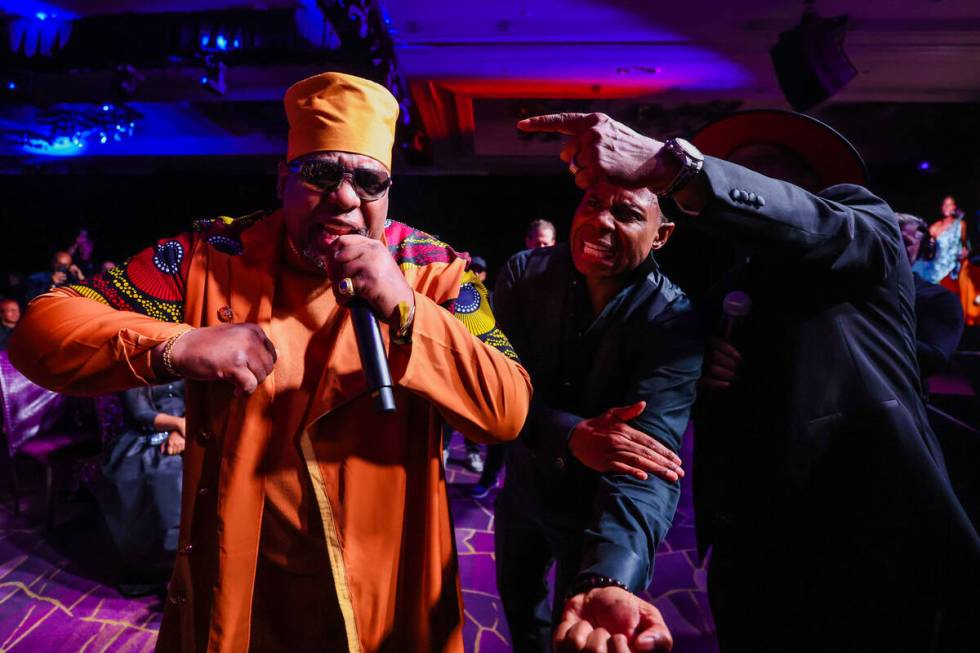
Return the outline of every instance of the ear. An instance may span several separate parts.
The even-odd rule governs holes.
[[[277,199],[282,201],[284,197],[285,188],[288,177],[289,171],[284,161],[279,161],[278,166],[276,189]]]
[[[675,228],[675,223],[662,221],[660,224],[652,246],[652,251],[658,250],[664,246],[672,234]]]

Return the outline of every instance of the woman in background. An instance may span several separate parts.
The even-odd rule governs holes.
[[[131,596],[151,593],[161,588],[169,575],[176,554],[179,528],[183,452],[186,434],[183,380],[165,385],[135,388],[122,393],[124,425],[118,437],[107,445],[102,471],[103,481],[97,494],[107,526],[124,563],[123,572],[118,588],[123,594]]]
[[[952,196],[946,196],[943,201],[941,209],[942,217],[930,225],[929,230],[931,236],[935,241],[935,255],[929,260],[918,260],[912,269],[928,282],[942,285],[959,297],[967,325],[980,324],[980,270],[973,268],[968,261],[969,252],[966,223]]]

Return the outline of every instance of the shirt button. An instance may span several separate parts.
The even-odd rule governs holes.
[[[186,603],[186,597],[183,593],[179,592],[175,592],[168,596],[168,600],[172,605],[176,605]]]
[[[187,555],[191,553],[194,548],[193,544],[189,543],[179,549],[179,553],[183,555]]]
[[[200,433],[200,438],[205,441],[206,441],[210,440],[211,436],[210,432],[206,430],[201,430]]]
[[[210,489],[207,487],[203,487],[199,488],[198,493],[201,496],[208,496],[210,493]]]

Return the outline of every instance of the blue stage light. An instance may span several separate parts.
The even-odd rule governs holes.
[[[37,12],[36,15],[37,19],[41,21],[45,21],[48,17],[48,14],[44,12]]]
[[[236,49],[240,48],[241,47],[241,43],[239,39],[235,38],[232,43],[232,47]]]
[[[219,50],[226,50],[228,44],[227,40],[223,35],[219,34],[216,38],[216,45]]]
[[[210,79],[206,76],[202,76],[200,79],[200,83],[203,85],[207,85],[209,80]]]
[[[107,143],[108,138],[106,133],[102,132],[99,137],[99,141],[102,145],[103,144]]]
[[[111,111],[112,107],[112,105],[108,104],[103,104],[101,108],[103,112],[107,112]]]
[[[202,34],[200,41],[202,49],[203,48],[207,48],[210,42],[210,35],[206,34],[204,34],[203,36]]]
[[[930,162],[928,161],[922,161],[918,166],[921,171],[926,171],[930,170],[931,166]]]
[[[13,81],[9,81],[6,87],[10,90],[16,90],[17,88],[17,83]]]

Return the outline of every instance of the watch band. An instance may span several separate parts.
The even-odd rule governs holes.
[[[704,163],[703,159],[693,156],[679,143],[679,139],[674,138],[666,140],[663,147],[673,156],[680,160],[681,166],[677,174],[668,186],[663,190],[655,193],[659,197],[668,197],[676,193],[686,186],[689,182],[701,172]]]

